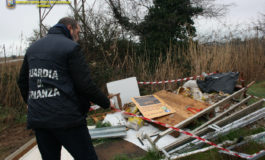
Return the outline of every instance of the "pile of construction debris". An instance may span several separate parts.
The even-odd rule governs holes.
[[[117,95],[112,98],[118,109],[123,111],[117,113],[107,114],[104,121],[110,123],[114,126],[121,125],[130,128],[127,133],[124,139],[133,143],[146,150],[153,148],[163,152],[167,159],[174,159],[209,150],[215,148],[215,146],[208,146],[202,149],[205,142],[197,139],[194,140],[194,136],[189,135],[191,133],[204,139],[211,141],[232,131],[246,126],[255,122],[265,117],[265,109],[263,106],[264,100],[260,100],[252,104],[248,105],[248,101],[253,97],[246,95],[247,88],[254,84],[252,83],[245,87],[243,86],[236,88],[236,81],[238,78],[238,73],[230,73],[218,74],[207,77],[203,80],[190,80],[180,87],[176,91],[170,92],[163,90],[147,96],[140,96],[137,82],[135,77],[109,83],[107,85],[109,93],[113,93]],[[168,126],[188,131],[188,135],[180,134],[171,134],[174,130]],[[234,148],[235,141],[225,141],[218,146],[231,145],[230,149]],[[242,157],[251,156],[241,153],[232,154],[228,152],[223,151],[219,153],[224,153],[234,155],[238,154]],[[265,137],[265,132],[251,137]],[[263,156],[264,152],[252,156],[252,158]],[[156,122],[154,125],[152,122]]]
[[[106,112],[90,115],[95,122],[100,122],[103,120],[103,124],[110,124],[111,126],[100,128],[93,126],[88,126],[89,131],[92,139],[124,137],[123,139],[132,143],[145,150],[154,149],[160,151],[164,154],[166,159],[176,159],[207,151],[214,148],[220,149],[219,153],[235,156],[247,159],[256,159],[265,155],[265,149],[259,152],[251,155],[234,151],[240,146],[252,141],[265,144],[265,132],[263,132],[234,140],[226,140],[217,145],[212,142],[232,131],[245,127],[262,120],[263,128],[265,115],[264,99],[256,100],[256,103],[248,103],[253,96],[246,96],[246,90],[254,83],[250,83],[246,88],[242,83],[241,86],[236,86],[238,78],[238,73],[229,72],[231,73],[216,74],[205,76],[199,80],[191,80],[181,85],[175,92],[163,90],[150,95],[140,96],[140,94],[137,81],[135,77],[130,78],[108,83],[107,87],[111,100],[115,103],[116,109],[111,112]],[[23,146],[17,151],[10,155],[7,159],[12,159],[23,153],[25,155],[20,159],[37,159],[35,158],[27,158],[34,156],[39,152],[34,139]],[[63,148],[62,155],[62,159],[72,159],[71,155]],[[96,110],[101,107],[92,105],[91,110]]]

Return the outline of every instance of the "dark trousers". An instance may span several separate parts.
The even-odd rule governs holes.
[[[97,156],[92,143],[88,130],[86,126],[80,126],[82,127],[78,127],[66,129],[35,129],[34,128],[38,146],[43,160],[60,160],[61,154],[61,149],[63,145],[67,151],[73,156],[75,160],[97,160]]]

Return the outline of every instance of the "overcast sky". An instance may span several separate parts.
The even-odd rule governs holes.
[[[21,5],[23,4],[16,5],[16,9],[10,9],[6,8],[6,0],[0,0],[0,18],[1,22],[0,29],[0,56],[3,56],[2,47],[4,43],[9,54],[15,54],[19,50],[20,42],[20,37],[23,33],[23,41],[25,44],[25,38],[26,38],[33,34],[33,29],[37,29],[39,20],[38,17],[38,8],[34,5]],[[197,29],[198,34],[202,34],[211,33],[211,30],[215,29],[222,28],[224,23],[228,26],[234,26],[239,24],[243,26],[252,22],[259,17],[260,13],[265,13],[265,0],[217,0],[217,3],[225,4],[232,3],[234,4],[230,9],[226,16],[218,20],[214,19],[207,19],[201,18],[195,21],[195,25]],[[70,13],[69,7],[66,5],[56,5],[51,12],[44,21],[44,24],[51,26],[57,23],[60,18],[65,16]],[[103,0],[97,0],[100,1],[105,1]],[[91,1],[93,0],[86,0]]]

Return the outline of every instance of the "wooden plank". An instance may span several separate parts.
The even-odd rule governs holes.
[[[222,113],[206,122],[192,131],[193,132],[195,132],[207,126],[217,120],[221,118],[233,110],[245,103],[252,97],[250,96],[248,96],[248,97],[244,99],[238,103],[232,106],[228,109]]]
[[[223,126],[224,125],[232,122],[244,116],[257,110],[258,109],[262,108],[264,103],[264,102],[262,99],[260,100],[259,101],[252,104],[241,110],[237,111],[237,112],[232,114],[228,116],[223,119],[222,119],[217,122],[213,124],[215,124],[219,126]]]
[[[262,106],[264,102],[265,101],[261,100],[257,102],[250,105],[245,108],[234,113],[214,123],[215,125],[220,126],[220,127],[225,125],[226,124],[230,123],[246,115],[255,111],[260,108],[262,108]],[[174,147],[180,146],[184,144],[193,139],[193,138],[186,136],[164,147],[165,150],[169,150],[173,148]],[[195,132],[193,132],[195,135],[200,136],[205,134],[211,130],[211,129],[207,127]]]
[[[25,154],[30,150],[37,144],[36,139],[37,138],[34,138],[32,139],[22,146],[17,150],[13,153],[4,159],[7,160],[18,160]]]
[[[204,103],[182,95],[178,95],[164,90],[162,91],[156,92],[154,95],[158,97],[165,103],[169,106],[173,108],[176,112],[169,115],[157,118],[155,120],[160,122],[168,124],[172,126],[173,126],[192,116],[196,114],[188,110],[187,111],[187,107],[191,107],[199,110],[200,109],[204,109],[210,106],[209,105],[209,104]]]
[[[233,98],[237,96],[238,96],[244,92],[247,88],[245,88],[247,87],[243,88],[229,96],[214,104],[207,108],[195,115],[185,120],[174,126],[174,127],[179,128],[180,128],[200,117],[206,114],[207,113],[211,112],[217,107],[227,102]],[[161,137],[162,137],[173,132],[173,131],[175,131],[170,128],[165,131],[161,132],[154,141],[155,144]]]

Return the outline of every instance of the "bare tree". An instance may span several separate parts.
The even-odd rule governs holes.
[[[135,35],[142,35],[146,33],[143,33],[147,31],[150,29],[145,29],[145,31],[143,31],[144,25],[146,25],[147,24],[141,22],[147,20],[144,18],[147,18],[151,9],[152,11],[155,6],[154,7],[154,3],[162,3],[160,2],[156,2],[156,0],[105,0],[109,5],[109,6],[112,11],[113,15],[120,25],[126,30],[131,32]],[[229,7],[234,4],[218,4],[217,5],[216,0],[187,0],[187,4],[188,2],[194,9],[199,8],[203,11],[195,13],[192,13],[192,19],[196,18],[199,16],[210,18],[218,18],[224,16],[227,12],[229,8]],[[193,29],[189,29],[191,28],[188,22],[191,22],[189,21],[185,24],[181,26],[189,28],[187,30],[191,31],[191,33]],[[177,13],[176,16],[183,14],[187,14],[188,16],[188,13],[184,13],[180,12],[177,10],[173,11]]]
[[[203,8],[203,12],[199,15],[208,18],[218,18],[224,16],[225,16],[228,11],[230,7],[234,5],[233,3],[225,4],[219,4],[215,3],[216,1],[216,0],[191,0],[192,5]]]
[[[106,0],[106,1],[112,9],[113,11],[113,7],[116,6],[116,8],[124,17],[128,17],[131,21],[136,23],[137,24],[142,21],[144,17],[148,12],[148,11],[153,4],[153,0]],[[218,18],[224,16],[228,11],[230,7],[234,5],[233,3],[225,4],[220,4],[216,3],[216,0],[190,0],[192,5],[203,9],[203,12],[199,15],[204,17],[211,18]]]
[[[257,36],[258,38],[259,36],[264,37],[265,35],[265,13],[261,13],[260,16],[260,17],[257,21],[253,23],[254,25],[254,30],[256,30]]]

